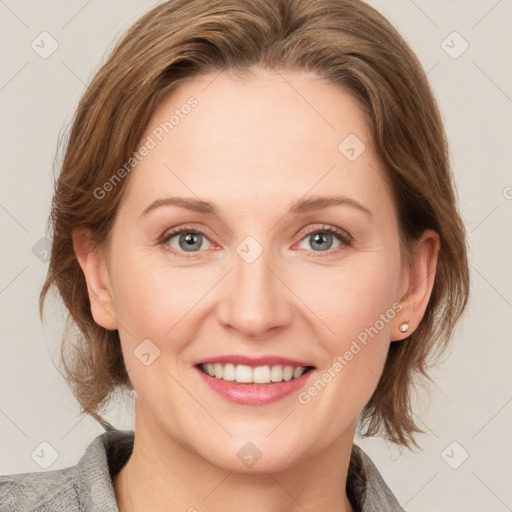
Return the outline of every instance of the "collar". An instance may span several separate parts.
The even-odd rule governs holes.
[[[92,510],[100,512],[119,512],[116,501],[112,478],[124,465],[132,454],[134,439],[134,431],[125,431],[110,428],[91,442],[77,465],[76,484],[81,510]],[[385,482],[374,464],[365,452],[357,445],[353,443],[346,485],[347,494],[355,512],[405,512]]]

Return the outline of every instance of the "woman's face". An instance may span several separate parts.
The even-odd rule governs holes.
[[[140,146],[137,163],[130,175],[114,225],[106,261],[105,285],[112,302],[106,301],[94,317],[101,323],[119,329],[126,366],[137,395],[137,424],[164,435],[219,467],[247,472],[256,459],[255,470],[281,470],[339,443],[351,443],[359,414],[376,387],[398,323],[404,320],[398,304],[409,283],[401,264],[397,215],[361,111],[351,96],[314,75],[296,72],[273,74],[261,71],[242,80],[224,73],[204,75],[181,85],[154,112]],[[303,374],[295,367],[312,368]]]

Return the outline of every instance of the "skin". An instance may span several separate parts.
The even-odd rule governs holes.
[[[108,329],[119,329],[125,362],[136,393],[134,450],[131,458],[113,480],[120,511],[162,510],[236,511],[243,502],[245,511],[353,511],[344,489],[358,416],[378,384],[390,343],[399,343],[413,332],[422,319],[433,285],[440,238],[430,229],[419,239],[411,266],[401,260],[396,209],[384,180],[361,109],[348,93],[310,73],[256,70],[242,79],[226,73],[203,75],[179,86],[154,112],[142,141],[192,95],[199,103],[135,168],[127,183],[107,248],[93,247],[85,230],[74,231],[75,249],[86,278],[95,322]],[[276,355],[310,361],[315,367],[307,383],[313,383],[347,350],[355,337],[399,301],[403,307],[308,405],[298,403],[297,393],[269,405],[254,407],[231,403],[208,389],[192,365],[200,359],[223,354]],[[372,215],[346,204],[298,214],[287,213],[293,201],[316,196],[343,195],[367,207]],[[142,214],[153,201],[172,196],[183,196],[213,202],[219,211],[218,216],[186,210],[177,206],[163,206]],[[201,248],[186,252],[179,243],[180,235],[160,244],[162,235],[175,225],[204,230]],[[352,132],[367,146],[355,161],[349,161],[337,147]],[[248,264],[235,250],[248,235],[254,238],[264,250],[256,260]],[[160,356],[147,367],[133,353],[143,339],[149,339],[160,349]],[[251,469],[242,464],[236,454],[248,441],[254,444],[263,456]],[[322,226],[337,227],[353,239],[348,245],[322,230]],[[326,240],[315,245],[313,233],[325,233]],[[408,319],[410,326],[406,334],[399,331],[399,324]]]

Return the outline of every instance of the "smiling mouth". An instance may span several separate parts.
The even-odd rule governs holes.
[[[314,368],[313,366],[270,365],[258,366],[254,367],[240,364],[237,365],[229,363],[226,364],[216,363],[203,364],[196,365],[204,374],[216,379],[239,384],[274,384],[294,380],[299,378]]]

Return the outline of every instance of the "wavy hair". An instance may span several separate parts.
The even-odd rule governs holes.
[[[134,153],[150,118],[157,106],[180,82],[205,72],[222,71],[242,72],[256,65],[268,69],[310,71],[351,94],[363,108],[378,157],[382,161],[398,212],[401,243],[409,251],[421,233],[430,227],[439,234],[441,243],[434,285],[426,312],[417,330],[405,340],[391,344],[381,379],[362,412],[363,436],[381,435],[392,442],[407,447],[416,446],[415,433],[423,432],[414,421],[412,399],[417,374],[427,377],[434,356],[443,353],[468,300],[469,280],[465,229],[457,209],[455,187],[449,160],[449,150],[440,112],[422,66],[399,32],[376,10],[360,0],[169,0],[152,9],[137,21],[116,44],[83,95],[74,116],[52,202],[50,228],[53,244],[47,277],[40,295],[40,312],[50,289],[55,287],[69,312],[69,327],[64,335],[61,354],[68,382],[81,407],[103,425],[110,425],[101,415],[117,387],[133,389],[125,367],[118,332],[106,330],[93,321],[85,279],[73,250],[72,233],[75,228],[88,228],[99,245],[107,241],[127,179],[122,180],[100,201],[93,195]]]

